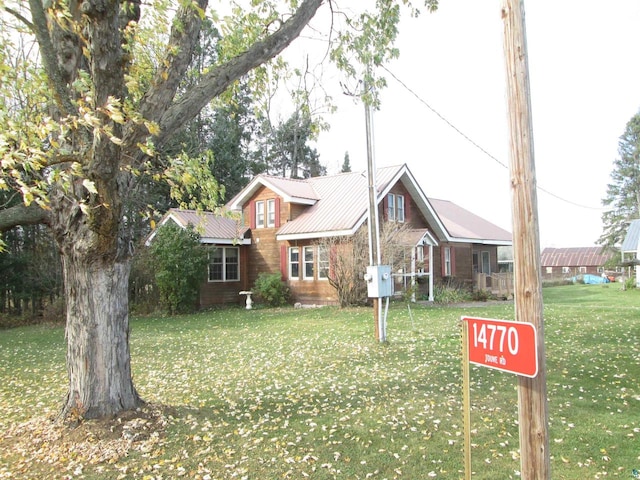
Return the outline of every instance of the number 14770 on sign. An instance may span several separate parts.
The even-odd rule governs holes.
[[[463,317],[462,319],[467,325],[467,337],[464,341],[468,342],[469,362],[480,365],[529,377],[535,377],[538,371],[537,348],[537,337],[535,327],[529,323],[479,318]]]

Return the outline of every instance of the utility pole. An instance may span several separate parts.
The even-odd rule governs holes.
[[[386,342],[386,317],[387,309],[382,315],[382,298],[386,296],[388,309],[389,297],[391,293],[391,276],[390,267],[381,265],[382,255],[380,241],[380,228],[378,214],[378,197],[375,170],[372,110],[370,103],[364,99],[366,135],[368,183],[368,198],[369,202],[368,211],[369,261],[369,266],[364,277],[367,283],[368,295],[372,299],[374,314],[374,335],[376,340],[380,342]],[[365,81],[365,93],[368,87]]]
[[[550,469],[546,375],[539,236],[533,136],[524,9],[524,0],[503,0],[502,15],[504,26],[504,48],[507,78],[507,91],[510,138],[510,171],[512,212],[515,288],[515,315],[517,321],[531,323],[537,331],[537,350],[539,369],[536,378],[518,376],[519,422],[521,458],[521,479],[526,480],[547,480],[551,478]]]

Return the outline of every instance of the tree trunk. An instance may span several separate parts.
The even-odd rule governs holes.
[[[85,259],[64,255],[63,265],[67,310],[66,336],[67,342],[67,365],[69,380],[69,391],[61,414],[63,418],[72,419],[78,416],[85,418],[101,418],[138,407],[143,403],[133,384],[130,365],[128,299],[127,293],[130,264],[128,260],[116,262],[90,262]]]

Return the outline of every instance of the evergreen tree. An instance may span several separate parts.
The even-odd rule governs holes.
[[[614,168],[611,174],[611,183],[608,184],[606,197],[602,201],[605,206],[611,208],[602,215],[603,233],[599,239],[599,244],[614,250],[624,239],[629,221],[640,217],[640,112],[637,112],[627,124],[624,134],[620,137],[618,149],[619,156],[614,162]]]
[[[349,153],[345,151],[344,160],[341,169],[341,173],[347,173],[352,171],[351,169]]]

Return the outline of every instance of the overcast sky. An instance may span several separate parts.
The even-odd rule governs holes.
[[[382,94],[382,108],[374,114],[375,160],[378,167],[407,163],[428,197],[450,200],[508,230],[512,231],[508,163],[503,36],[500,0],[441,0],[438,12],[401,22],[400,59],[389,65],[388,87]],[[526,23],[531,85],[541,247],[577,247],[594,245],[601,233],[601,204],[617,152],[619,139],[629,119],[640,109],[640,63],[637,56],[640,43],[640,0],[530,0],[525,2]],[[363,106],[340,93],[337,77],[324,79],[339,108],[337,113],[326,117],[332,130],[321,134],[317,147],[331,174],[340,170],[345,152],[349,152],[352,170],[366,170],[366,143]]]

